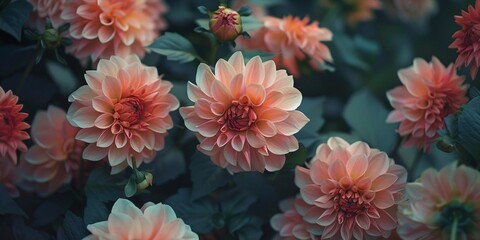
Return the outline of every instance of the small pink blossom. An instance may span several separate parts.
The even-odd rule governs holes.
[[[217,10],[211,13],[209,25],[210,26],[210,30],[219,41],[231,41],[241,34],[242,30],[242,24],[241,17],[239,13],[229,8],[223,6],[219,6]]]
[[[206,64],[200,64],[197,70],[196,80],[197,86],[189,82],[187,91],[190,100],[196,102],[194,106],[180,108],[180,112],[185,121],[186,127],[196,133],[199,140],[198,150],[209,156],[215,164],[223,168],[227,168],[231,173],[242,171],[275,171],[281,169],[285,161],[285,154],[297,150],[299,146],[294,134],[298,132],[309,120],[303,113],[295,110],[301,103],[302,95],[293,85],[293,78],[287,74],[285,70],[277,70],[274,61],[263,62],[258,56],[251,59],[245,65],[242,52],[235,52],[228,61],[221,59],[216,63],[214,74]]]

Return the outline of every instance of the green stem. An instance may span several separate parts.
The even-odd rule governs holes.
[[[210,52],[208,61],[210,66],[214,66],[216,61],[215,57],[216,57],[220,44],[215,38],[212,41],[212,47]]]
[[[412,180],[411,178],[413,175],[414,171],[418,166],[420,162],[421,158],[423,154],[422,155],[422,150],[418,150],[416,154],[415,155],[414,160],[411,166],[410,167],[408,172],[409,174],[408,179],[409,177],[411,181]]]
[[[40,52],[42,49],[40,43],[37,43],[36,49],[34,54],[27,66],[27,67],[23,73],[17,87],[17,94],[20,92],[24,84],[35,64],[37,56]]]
[[[450,238],[450,240],[456,240],[457,236],[457,234],[459,218],[457,214],[455,214],[454,217]]]

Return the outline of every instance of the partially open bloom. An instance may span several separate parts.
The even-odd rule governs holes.
[[[11,197],[17,197],[19,196],[19,192],[15,184],[16,182],[16,175],[17,177],[16,170],[16,165],[10,161],[3,161],[1,162],[0,173],[0,183],[7,191]]]
[[[333,137],[328,140],[326,144],[322,144],[317,148],[315,157],[310,162],[307,168],[297,166],[295,174],[295,183],[300,189],[302,199],[307,203],[314,206],[308,210],[304,219],[308,222],[315,223],[323,227],[322,239],[363,239],[371,237],[389,237],[392,230],[396,228],[397,222],[396,212],[397,205],[403,196],[401,192],[404,188],[407,172],[402,166],[398,165],[383,152],[370,148],[365,142],[356,142],[351,145],[341,138]]]
[[[229,8],[223,6],[219,6],[217,10],[211,13],[209,25],[210,26],[210,30],[218,40],[223,41],[231,41],[241,34],[242,30],[242,24],[241,17],[239,13]]]
[[[165,24],[160,15],[166,11],[166,7],[162,0],[126,0],[122,1],[112,0],[100,0],[96,1],[86,0],[73,0],[66,3],[61,16],[63,20],[71,24],[69,31],[73,44],[65,49],[83,62],[89,58],[95,62],[101,58],[108,58],[113,55],[124,57],[133,54],[143,57],[145,51],[144,47],[152,43],[154,39],[158,36],[160,30],[164,30]]]
[[[276,239],[290,240],[303,239],[307,240],[314,239],[320,239],[323,229],[324,228],[314,223],[309,223],[304,220],[304,216],[308,214],[310,208],[315,206],[307,204],[300,196],[296,196],[298,197],[286,199],[281,201],[279,205],[282,212],[273,216],[270,221],[270,224],[275,231],[279,232]]]
[[[448,115],[457,112],[462,104],[467,103],[466,91],[468,86],[462,85],[464,82],[464,78],[457,75],[454,67],[451,63],[447,68],[435,57],[432,57],[432,61],[428,63],[424,60],[419,58],[415,58],[413,66],[398,71],[398,75],[404,86],[399,86],[387,92],[387,97],[394,109],[387,118],[387,122],[400,122],[398,132],[404,139],[404,146],[416,146],[422,148],[426,151],[430,149],[430,143],[438,137],[437,130],[444,128],[445,124],[443,119]]]
[[[168,130],[174,126],[169,112],[178,108],[179,102],[173,95],[169,94],[172,84],[158,76],[157,69],[153,67],[143,66],[138,56],[130,56],[124,59],[114,56],[110,60],[102,59],[98,64],[97,70],[87,71],[85,78],[88,84],[81,87],[68,98],[72,103],[68,111],[67,117],[71,124],[82,129],[76,134],[76,139],[89,143],[83,153],[83,158],[88,160],[97,161],[107,156],[113,173],[121,171],[136,158],[137,167],[143,162],[150,162],[158,151],[164,148],[164,139]]]
[[[27,0],[33,6],[33,10],[29,19],[28,24],[34,26],[39,30],[44,30],[45,28],[46,19],[48,18],[52,24],[53,27],[56,28],[60,27],[65,21],[61,19],[61,14],[63,10],[66,0]]]
[[[457,49],[458,56],[455,63],[458,66],[464,65],[466,67],[470,68],[470,74],[473,80],[475,78],[477,73],[480,66],[480,29],[477,28],[480,23],[480,1],[475,1],[475,7],[469,5],[468,10],[466,11],[462,11],[461,16],[455,16],[455,22],[461,26],[461,30],[456,31],[452,37],[456,40],[448,47]]]
[[[180,112],[187,128],[197,133],[197,137],[200,142],[198,149],[205,154],[211,157],[212,161],[219,166],[228,169],[231,173],[242,171],[275,171],[281,169],[285,161],[285,154],[297,150],[299,146],[297,140],[293,135],[299,131],[309,120],[306,116],[295,109],[300,105],[302,97],[301,93],[293,87],[293,78],[283,70],[277,70],[274,61],[263,62],[258,56],[254,57],[245,66],[242,52],[235,52],[228,61],[221,59],[216,63],[215,74],[211,71],[210,67],[204,64],[200,64],[197,70],[196,81],[198,86],[191,83],[187,86],[188,96],[196,105],[181,108]]]
[[[62,185],[70,183],[78,173],[79,166],[82,153],[85,143],[74,139],[79,129],[70,125],[66,118],[66,113],[61,109],[54,106],[49,106],[47,111],[39,111],[36,115],[32,124],[31,134],[34,144],[22,157],[19,168],[20,187],[28,191],[36,191],[39,195],[44,196],[51,194],[60,188]]]
[[[390,14],[398,18],[403,21],[410,22],[420,22],[424,21],[435,12],[437,8],[437,4],[436,0],[389,0],[385,2],[385,7]]]
[[[17,149],[23,152],[27,151],[27,146],[23,142],[23,140],[29,139],[29,135],[24,130],[28,129],[31,126],[23,121],[27,118],[28,114],[20,112],[23,106],[22,104],[17,104],[18,97],[14,95],[11,90],[5,92],[1,86],[0,88],[0,163],[7,161],[12,161],[15,165],[17,162]]]
[[[297,65],[298,60],[304,60],[307,56],[313,69],[319,70],[319,64],[324,64],[326,60],[328,63],[333,61],[330,51],[327,46],[322,43],[324,41],[331,41],[333,36],[330,30],[323,28],[319,28],[317,21],[310,23],[308,17],[301,19],[297,17],[287,16],[282,19],[273,17],[264,17],[265,31],[264,39],[265,45],[269,52],[280,53],[274,59],[277,65],[285,67],[290,73],[296,77],[300,75]],[[252,41],[261,41],[258,39],[252,39]]]
[[[176,240],[199,240],[198,235],[191,230],[190,226],[186,225],[182,219],[178,218],[173,210],[170,206],[161,203],[155,204],[151,202],[146,203],[141,209],[137,208],[133,203],[125,199],[118,199],[113,206],[107,221],[98,222],[93,224],[88,224],[87,229],[93,234],[84,238],[84,240],[134,239],[149,240],[169,239]]]
[[[373,19],[374,16],[373,11],[381,7],[381,2],[378,0],[349,0],[345,1],[331,0],[321,0],[321,4],[328,8],[335,7],[339,8],[344,10],[345,20],[349,25],[354,26],[358,23],[362,21],[367,21]]]
[[[455,228],[457,234],[456,239],[480,239],[480,173],[476,170],[463,165],[459,166],[455,162],[448,165],[439,171],[430,168],[424,171],[419,179],[415,182],[406,184],[406,194],[407,202],[399,206],[399,225],[397,231],[402,239],[451,239],[453,228]]]

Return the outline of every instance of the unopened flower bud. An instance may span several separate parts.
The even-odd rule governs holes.
[[[146,189],[147,187],[152,185],[153,177],[153,175],[151,173],[147,172],[143,174],[143,179],[137,179],[137,189],[140,190]]]
[[[242,33],[242,26],[241,17],[239,13],[229,8],[223,6],[219,6],[219,8],[211,14],[210,19],[210,30],[215,36],[219,41],[231,41],[233,40]]]
[[[46,29],[43,35],[43,39],[46,44],[46,47],[49,49],[54,49],[58,47],[61,43],[62,39],[57,30],[52,28],[52,29]]]

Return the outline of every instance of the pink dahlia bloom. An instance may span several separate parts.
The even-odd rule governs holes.
[[[23,106],[22,104],[17,104],[18,97],[14,95],[11,90],[5,92],[1,86],[0,88],[0,163],[3,163],[7,161],[12,161],[15,165],[17,162],[17,149],[23,152],[27,151],[27,146],[23,142],[23,140],[29,139],[29,135],[24,130],[28,129],[31,126],[23,121],[29,114],[20,112]]]
[[[20,182],[20,186],[28,191],[36,191],[39,195],[44,196],[51,194],[60,188],[63,184],[67,184],[71,182],[73,177],[77,175],[80,161],[82,153],[85,143],[74,139],[79,129],[70,125],[66,118],[66,113],[61,109],[54,106],[49,106],[47,111],[39,111],[36,115],[32,124],[31,134],[34,144],[22,157],[19,168]]]
[[[137,208],[133,203],[125,199],[118,199],[113,206],[107,221],[100,222],[88,225],[87,228],[92,234],[84,238],[84,240],[108,240],[112,239],[121,240],[133,239],[150,240],[161,240],[165,239],[178,240],[199,240],[198,235],[193,232],[190,227],[184,223],[182,219],[176,217],[176,214],[170,206],[163,204],[154,204],[151,202],[146,203],[141,209]]]
[[[438,137],[437,130],[444,128],[444,118],[448,115],[457,112],[462,104],[467,103],[466,91],[468,86],[463,84],[464,78],[457,75],[452,63],[446,68],[436,57],[432,57],[432,61],[428,63],[424,60],[419,58],[415,59],[413,66],[398,71],[398,75],[404,86],[399,86],[387,92],[387,97],[394,109],[387,118],[386,122],[400,122],[398,132],[404,139],[404,146],[416,146],[428,151],[430,147],[430,143]]]
[[[396,227],[397,223],[396,211],[398,203],[403,196],[402,192],[406,181],[407,172],[402,166],[398,165],[383,152],[376,149],[371,149],[365,142],[356,142],[351,145],[341,138],[331,137],[326,144],[322,144],[317,148],[315,156],[306,168],[297,166],[295,174],[295,183],[300,189],[302,199],[308,204],[313,205],[304,217],[307,222],[315,223],[323,227],[322,239],[361,239],[379,237],[387,238]]]
[[[286,199],[280,202],[279,206],[282,212],[273,216],[270,221],[270,224],[275,231],[279,232],[275,239],[291,240],[302,239],[308,240],[313,239],[320,239],[323,229],[324,228],[314,223],[309,223],[304,220],[304,216],[307,215],[310,208],[315,206],[307,204],[300,196],[296,196],[298,197]]]
[[[299,146],[294,134],[298,132],[309,120],[305,115],[295,109],[300,105],[302,97],[301,93],[293,87],[293,78],[283,70],[277,70],[274,61],[262,62],[259,56],[252,58],[245,66],[242,52],[235,52],[228,61],[221,59],[216,63],[215,74],[211,71],[210,67],[204,64],[200,64],[197,70],[196,81],[198,86],[191,83],[187,87],[189,99],[195,102],[194,106],[180,108],[180,112],[185,121],[186,127],[192,131],[196,132],[200,143],[197,149],[210,157],[214,163],[223,168],[227,168],[232,173],[242,171],[275,171],[281,169],[285,161],[285,154],[297,150]]]
[[[318,27],[318,22],[313,22],[309,24],[309,17],[301,19],[297,17],[287,16],[282,19],[271,17],[264,17],[265,31],[264,40],[267,51],[275,53],[281,53],[274,58],[276,65],[283,66],[296,77],[300,75],[297,65],[297,60],[304,60],[307,56],[313,69],[320,70],[318,65],[333,61],[330,51],[327,46],[322,43],[324,41],[331,41],[333,36],[330,30]],[[252,41],[260,41],[257,39],[252,39]]]
[[[72,103],[68,111],[67,117],[71,124],[82,129],[76,134],[76,139],[89,143],[83,153],[83,158],[88,160],[97,161],[107,156],[112,169],[112,174],[125,169],[129,163],[132,167],[132,160],[136,159],[137,166],[144,162],[150,162],[158,151],[164,148],[164,139],[167,134],[167,130],[174,126],[169,112],[178,108],[179,102],[173,95],[169,94],[172,84],[159,76],[155,67],[143,66],[138,56],[130,56],[124,59],[112,55],[111,60],[101,59],[96,70],[86,72],[85,77],[88,85],[84,85],[70,95],[69,99]]]
[[[475,7],[469,5],[469,6],[467,11],[462,11],[461,16],[455,16],[455,22],[461,26],[461,30],[456,31],[452,37],[456,40],[448,47],[457,49],[458,56],[455,63],[458,66],[464,65],[466,67],[470,68],[470,74],[473,80],[475,78],[479,68],[480,64],[480,29],[477,28],[480,23],[480,1],[475,1]]]
[[[164,29],[166,25],[160,15],[166,11],[166,7],[163,0],[126,0],[122,1],[112,0],[73,0],[66,3],[61,16],[63,20],[71,24],[69,31],[70,37],[73,41],[72,45],[67,47],[66,51],[72,54],[83,62],[89,58],[95,62],[101,58],[108,58],[113,55],[124,57],[133,54],[143,57],[145,51],[144,47],[152,43],[154,39],[158,37],[159,31]]]
[[[27,0],[33,6],[33,10],[28,21],[28,25],[36,27],[39,30],[43,31],[45,28],[46,19],[48,18],[51,22],[53,27],[56,28],[60,27],[65,21],[61,19],[61,16],[66,0]]]
[[[400,205],[398,213],[399,219],[398,233],[402,239],[423,239],[427,240],[446,239],[451,239],[453,229],[456,221],[457,239],[466,239],[473,240],[480,239],[480,173],[476,170],[463,165],[459,166],[455,162],[448,165],[439,171],[430,168],[424,171],[419,179],[415,182],[406,184],[406,194],[407,202]]]
[[[404,21],[409,22],[421,22],[426,20],[430,16],[435,13],[437,8],[437,4],[436,0],[388,0],[385,5],[390,14]]]
[[[17,197],[19,196],[19,192],[15,184],[17,175],[16,172],[16,165],[10,161],[2,161],[1,164],[2,164],[0,170],[0,184],[2,184],[5,188],[11,197]]]

